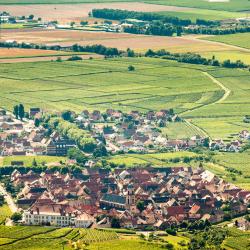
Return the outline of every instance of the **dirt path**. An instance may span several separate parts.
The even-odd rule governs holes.
[[[224,102],[231,93],[231,90],[229,89],[222,83],[216,79],[211,75],[207,72],[201,72],[209,78],[223,90],[224,92],[223,96],[221,98],[214,102],[198,106],[190,110],[185,111],[181,114],[183,115],[184,113],[185,115],[195,110],[197,110],[206,106],[212,105]],[[185,120],[185,121],[189,126],[193,127],[197,130],[202,134],[209,138],[210,138],[209,134],[205,131],[199,127],[195,125],[188,120]]]
[[[227,97],[231,94],[231,90],[229,89],[222,83],[216,79],[211,75],[207,72],[204,72],[202,73],[208,77],[221,88],[223,89],[225,93],[224,94],[220,99],[213,103],[210,104],[213,104],[222,103],[223,101],[227,99]],[[209,103],[208,105],[210,105]]]

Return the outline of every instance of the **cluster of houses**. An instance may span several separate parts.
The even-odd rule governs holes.
[[[70,140],[61,137],[57,132],[53,132],[50,136],[47,136],[46,130],[41,126],[36,127],[33,120],[27,120],[21,121],[15,118],[13,115],[9,114],[4,110],[0,110],[0,156],[30,156],[45,155],[66,156],[69,148],[76,146],[74,142]],[[32,108],[29,113],[30,118],[39,117],[41,114],[40,109]],[[18,165],[16,161],[14,165]]]
[[[249,142],[250,140],[250,134],[248,130],[242,130],[238,135],[238,139],[228,142],[226,142],[221,139],[217,139],[210,142],[209,148],[212,150],[216,150],[224,152],[239,152],[244,144],[246,143],[244,142]]]
[[[13,16],[9,13],[5,11],[1,12],[0,13],[0,23],[4,23],[17,24],[26,24],[31,22],[35,22],[36,21],[37,23],[37,20],[34,20],[34,16],[32,14],[27,17],[23,16]]]
[[[148,111],[147,113],[142,113],[138,111],[133,111],[126,113],[111,109],[109,109],[102,113],[98,110],[91,112],[85,109],[76,119],[76,123],[78,123],[80,127],[90,130],[94,136],[98,134],[105,138],[106,146],[107,151],[114,153],[121,152],[151,152],[162,149],[167,150],[176,150],[174,151],[190,149],[197,146],[197,144],[202,144],[204,139],[197,135],[191,138],[183,139],[170,139],[159,130],[163,127],[166,127],[169,122],[181,122],[179,117],[174,114],[172,110]]]
[[[22,187],[18,196],[17,205],[24,210],[23,217],[24,223],[30,225],[42,224],[46,225],[88,227],[92,226],[99,227],[111,227],[113,218],[117,219],[121,227],[128,228],[144,229],[149,226],[158,229],[164,229],[171,225],[178,225],[185,221],[190,222],[201,220],[207,220],[213,223],[223,221],[226,215],[234,216],[246,213],[247,207],[250,203],[250,192],[237,187],[219,178],[212,173],[206,170],[200,165],[197,169],[189,167],[163,168],[141,168],[119,169],[114,170],[87,168],[82,170],[81,177],[68,174],[45,172],[40,174],[30,171],[23,175],[16,169],[11,176],[11,181],[14,186]]]

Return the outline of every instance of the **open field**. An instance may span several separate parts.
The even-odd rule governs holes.
[[[54,109],[61,110],[68,108],[73,110],[80,111],[84,108],[104,110],[111,107],[126,110],[130,110],[136,108],[140,110],[147,110],[151,109],[158,110],[162,108],[173,107],[177,112],[199,106],[203,103],[210,103],[219,98],[222,94],[221,89],[210,79],[199,70],[192,66],[164,60],[157,60],[145,58],[123,58],[103,60],[101,59],[87,60],[80,62],[39,62],[31,64],[1,64],[0,72],[1,78],[0,85],[2,89],[1,94],[1,105],[11,110],[14,103],[21,102],[27,107],[36,106],[40,106],[46,109]],[[133,72],[129,72],[127,68],[132,63],[137,69]],[[27,67],[33,70],[27,72]],[[189,88],[192,82],[193,88]]]
[[[51,21],[56,20],[60,22],[80,21],[84,19],[88,18],[88,14],[94,9],[101,9],[103,8],[120,9],[145,12],[173,11],[178,11],[193,10],[189,8],[159,5],[136,2],[127,3],[120,1],[120,3],[111,3],[73,4],[69,5],[61,4],[25,5],[10,5],[6,6],[0,5],[0,10],[1,9],[9,12],[13,15],[20,16],[33,14],[36,18],[40,17],[46,21]],[[98,2],[105,2],[103,1],[95,1]]]
[[[20,42],[26,42],[42,44],[54,45],[58,44],[64,46],[71,45],[75,43],[86,45],[101,44],[108,47],[117,47],[120,49],[126,49],[129,47],[138,51],[144,51],[150,48],[153,49],[159,49],[164,48],[173,52],[197,52],[199,53],[204,52],[232,50],[242,50],[239,48],[233,48],[229,45],[203,40],[196,39],[196,36],[172,37],[154,36],[140,35],[124,33],[91,32],[72,30],[54,30],[36,29],[30,30],[21,29],[17,30],[2,30],[2,40],[14,40]],[[246,49],[242,49],[244,52]]]
[[[59,56],[66,55],[70,55],[73,53],[60,51],[48,50],[29,49],[15,48],[0,48],[0,59],[14,58],[23,57],[21,58],[28,57],[34,57]],[[86,53],[84,54],[88,55],[90,54]]]
[[[12,161],[23,161],[25,166],[29,167],[32,166],[32,163],[34,159],[36,160],[37,164],[48,163],[56,163],[61,162],[59,161],[65,162],[66,158],[65,157],[47,156],[9,156],[3,158],[2,162],[0,162],[0,167],[3,166],[10,166]]]
[[[249,44],[250,38],[250,33],[237,33],[239,34],[221,35],[213,36],[209,36],[202,38],[210,41],[214,41],[223,43],[238,46],[244,48],[250,49],[250,42]]]
[[[192,8],[186,8],[188,9],[180,10],[177,9],[173,11],[169,11],[159,12],[159,14],[163,14],[169,16],[177,17],[183,19],[189,19],[195,22],[197,18],[198,19],[210,20],[214,21],[215,20],[221,20],[233,18],[245,17],[246,15],[247,14],[236,12],[222,11],[202,9]]]
[[[172,108],[183,117],[199,127],[213,138],[228,138],[244,129],[249,129],[250,125],[242,122],[244,115],[248,114],[250,109],[249,96],[249,79],[250,73],[246,71],[207,66],[184,64],[166,60],[145,58],[116,58],[105,60],[101,59],[87,60],[75,62],[48,62],[1,64],[0,73],[1,78],[0,82],[1,92],[0,105],[12,111],[13,104],[22,102],[26,108],[36,106],[49,110],[62,110],[66,108],[76,111],[81,111],[86,108],[90,110],[97,109],[104,110],[110,107],[126,111],[136,109],[141,111],[158,110],[165,108]],[[199,134],[196,128],[189,128],[185,126],[186,134]],[[170,128],[165,130],[173,137],[177,132]],[[136,70],[130,73],[127,69],[129,65],[135,66]],[[229,90],[228,94],[225,94],[224,88]],[[33,69],[27,72],[26,68]]]
[[[164,5],[173,6],[189,7],[205,9],[217,10],[230,11],[245,11],[250,10],[250,4],[248,0],[198,0],[194,1],[188,0],[177,0],[179,1],[173,0],[146,0],[145,2]],[[10,1],[8,0],[1,0],[4,1]],[[9,0],[12,1],[17,1],[15,0]],[[39,0],[33,0],[36,1],[41,1]],[[27,0],[22,0],[25,1]],[[49,0],[52,1],[54,0]]]
[[[249,52],[237,51],[230,50],[228,51],[219,51],[199,53],[203,56],[207,58],[212,58],[214,55],[216,59],[222,62],[225,60],[231,59],[229,60],[234,61],[240,60],[249,65],[250,65],[250,50]]]
[[[119,165],[123,165],[124,164],[128,167],[133,167],[135,166],[148,164],[152,165],[156,167],[165,167],[169,166],[173,167],[174,166],[187,165],[180,160],[184,158],[185,157],[194,157],[198,156],[198,154],[191,152],[185,151],[183,152],[173,152],[163,153],[143,154],[131,154],[119,155],[112,157],[109,161]],[[170,162],[172,163],[169,162],[173,160],[178,158],[180,162],[174,162],[176,163]]]
[[[245,11],[250,9],[250,5],[248,0],[198,0],[194,1],[186,0],[149,0],[143,1],[135,0],[137,1],[131,0],[89,0],[46,0],[0,0],[0,4],[20,4],[18,5],[27,4],[63,4],[68,3],[72,4],[81,3],[97,3],[126,2],[143,2],[162,5],[171,6],[189,7],[207,9],[217,10],[236,11]]]

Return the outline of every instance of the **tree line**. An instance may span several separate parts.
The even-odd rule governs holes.
[[[184,32],[188,34],[200,34],[217,35],[223,35],[239,33],[243,33],[250,32],[250,26],[242,26],[230,27],[223,28],[219,26],[215,27],[202,27],[198,26],[200,27],[189,27],[184,29]]]
[[[177,17],[169,16],[156,13],[146,12],[141,12],[124,10],[116,9],[110,9],[106,8],[104,9],[93,9],[92,12],[92,16],[96,18],[101,18],[113,20],[114,20],[135,19],[152,22],[150,21],[159,20],[163,22],[163,23],[167,23],[180,26],[187,26],[191,24],[192,23],[190,19],[181,19]]]
[[[154,51],[150,49],[145,53],[146,58],[147,57],[160,57],[164,59],[172,60],[185,63],[196,64],[208,65],[215,66],[219,66],[227,68],[247,68],[250,66],[245,64],[242,61],[238,60],[235,62],[231,62],[229,59],[222,62],[219,62],[214,56],[210,59],[205,58],[198,54],[187,52],[189,53],[171,53],[163,49],[162,50]]]
[[[71,45],[73,46],[62,47],[59,45],[51,45],[53,46],[46,45],[42,45],[30,43],[29,44],[22,42],[24,43],[11,42],[13,43],[1,41],[3,42],[0,42],[0,47],[9,48],[17,48],[34,49],[49,50],[64,51],[83,52],[87,52],[99,54],[107,56],[116,56],[120,55],[125,52],[116,48],[106,47],[102,45],[97,45],[99,44],[93,45],[81,46],[77,44]]]

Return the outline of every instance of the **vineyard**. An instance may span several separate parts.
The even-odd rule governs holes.
[[[105,60],[101,59],[87,60],[80,62],[47,62],[25,63],[1,64],[0,73],[1,77],[0,84],[1,89],[0,98],[0,106],[12,110],[14,104],[22,102],[26,108],[37,106],[47,110],[62,110],[66,108],[78,112],[84,109],[92,110],[97,109],[102,111],[111,108],[125,111],[136,110],[144,112],[151,110],[156,110],[172,108],[183,117],[188,119],[198,127],[214,138],[220,137],[225,138],[234,133],[238,133],[240,129],[248,129],[249,125],[242,123],[242,117],[249,111],[248,95],[249,91],[248,84],[249,72],[239,70],[225,69],[216,67],[186,64],[161,59],[143,58],[115,58]],[[183,123],[179,125],[179,131],[173,126],[164,131],[171,138],[177,136],[184,138],[202,132]],[[222,98],[224,93],[220,86],[213,81],[214,77],[234,93],[221,103],[215,103]],[[128,71],[129,64],[135,66],[135,72]],[[26,70],[27,66],[30,70]]]
[[[0,249],[8,250],[11,249],[27,249],[27,248],[36,250],[51,249],[62,249],[63,246],[65,250],[66,249],[72,249],[75,244],[90,244],[103,242],[108,241],[113,241],[118,239],[118,235],[113,231],[109,231],[90,229],[83,229],[61,228],[60,229],[49,227],[22,226],[8,227],[4,226],[0,226]]]

